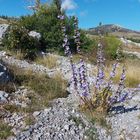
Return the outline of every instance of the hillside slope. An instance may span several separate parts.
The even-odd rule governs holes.
[[[118,25],[112,24],[105,24],[107,25],[98,26],[94,28],[90,28],[87,30],[87,34],[88,33],[92,35],[96,35],[101,31],[103,33],[108,33],[114,35],[118,37],[124,37],[122,36],[127,37],[131,37],[140,39],[140,32],[138,31],[136,31],[122,27]]]

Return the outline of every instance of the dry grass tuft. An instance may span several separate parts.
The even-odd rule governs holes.
[[[0,121],[0,139],[3,140],[7,138],[9,136],[13,135],[13,133],[11,131],[12,128],[6,124],[2,121]]]
[[[36,63],[43,65],[46,67],[50,68],[51,69],[57,67],[58,63],[57,65],[57,60],[58,58],[57,57],[52,55],[47,55],[49,56],[41,57],[36,58]]]
[[[84,112],[84,113],[89,120],[90,120],[92,124],[97,124],[104,128],[109,132],[111,130],[111,126],[110,125],[106,120],[106,115],[108,115],[104,112],[101,112],[97,110],[91,110],[93,111],[86,109],[86,110],[82,108],[81,107],[82,110],[80,111]]]
[[[32,112],[38,110],[39,110],[49,105],[50,101],[51,101],[56,98],[65,97],[67,96],[66,91],[67,82],[64,80],[62,78],[59,73],[55,76],[52,78],[49,77],[45,74],[38,74],[34,73],[30,70],[23,70],[18,68],[14,66],[9,68],[11,69],[10,70],[13,75],[13,81],[16,85],[17,86],[23,86],[28,87],[35,92],[30,93],[28,96],[31,100],[31,103],[28,108],[29,109],[23,110],[27,112]]]
[[[125,82],[127,87],[137,87],[138,85],[139,83],[140,85],[140,65],[139,60],[133,60],[129,59],[131,60],[126,60],[124,63],[126,67],[126,80]],[[114,83],[118,84],[117,83],[119,82],[121,73],[122,73],[122,66],[123,64],[121,63],[116,72],[116,75],[114,79]],[[110,72],[112,68],[112,67],[111,63],[108,67],[107,65],[105,72],[106,70],[106,76],[108,77]]]

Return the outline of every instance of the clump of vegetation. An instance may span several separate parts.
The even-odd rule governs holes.
[[[113,37],[103,37],[100,33],[99,41],[97,49],[97,73],[96,80],[93,91],[91,91],[89,84],[87,73],[87,70],[83,59],[80,59],[78,67],[76,65],[73,61],[73,58],[71,50],[69,46],[69,41],[66,30],[65,24],[64,22],[65,16],[60,12],[61,13],[58,17],[62,23],[63,38],[64,36],[63,43],[64,49],[66,54],[70,60],[72,72],[72,83],[74,88],[77,93],[77,94],[82,101],[83,103],[82,107],[86,109],[88,109],[92,112],[93,110],[101,114],[107,115],[107,114],[116,102],[117,103],[123,102],[128,99],[128,97],[129,93],[122,93],[125,87],[126,71],[126,69],[124,65],[122,67],[121,76],[120,74],[120,79],[117,90],[115,91],[114,92],[113,85],[113,80],[116,74],[116,70],[119,62],[120,57],[120,53],[117,48],[121,45],[120,42]],[[111,71],[107,83],[105,80],[105,75],[104,71],[105,67],[104,61],[105,61],[103,50],[104,52],[104,48],[102,40],[103,38],[108,44],[107,43],[108,47],[112,50],[107,52],[113,59],[117,59],[116,63],[112,65],[112,69]],[[74,40],[77,46],[77,50],[79,53],[79,44],[80,38],[79,34],[75,34],[77,35],[74,35],[75,40]],[[75,32],[78,33],[77,25],[79,23],[77,22],[75,24],[74,22]],[[100,122],[104,124],[104,119]],[[75,21],[77,21],[77,17],[76,19],[75,17]],[[114,40],[116,42],[113,44]],[[112,44],[114,45],[112,48]]]
[[[13,81],[16,85],[17,86],[22,86],[20,85],[31,88],[34,92],[31,92],[28,96],[29,99],[31,99],[31,103],[27,109],[26,109],[22,111],[32,112],[36,110],[38,110],[45,107],[49,105],[50,101],[56,98],[65,97],[67,96],[66,92],[66,88],[67,82],[61,78],[60,74],[56,74],[53,78],[51,78],[44,74],[38,74],[34,73],[30,70],[23,70],[14,66],[12,66],[9,68],[11,73],[13,76]]]
[[[56,67],[58,65],[57,62],[57,57],[53,55],[46,55],[48,56],[41,57],[37,57],[36,59],[36,63],[41,64],[51,69]]]
[[[25,121],[26,125],[30,125],[34,124],[35,120],[36,119],[32,116],[34,115],[29,114],[26,118]]]
[[[11,131],[12,128],[6,124],[4,122],[0,121],[0,139],[5,139],[9,136],[13,135],[13,133]]]
[[[1,84],[0,85],[0,90],[10,93],[15,91],[15,85],[11,82],[7,82],[9,83]]]
[[[20,26],[19,24],[15,23],[11,25],[7,31],[7,33],[6,33],[4,38],[3,41],[2,40],[4,46],[9,50],[13,51],[17,53],[19,53],[19,52],[23,54],[23,58],[32,59],[34,59],[36,55],[37,51],[39,51],[40,50],[39,45],[40,47],[39,42],[40,41],[36,38],[32,38],[34,37],[29,36],[29,31],[25,28]]]
[[[117,53],[118,48],[122,45],[121,41],[114,36],[105,36],[103,39],[104,50],[105,56],[107,60],[116,60],[117,56],[116,51]]]
[[[11,112],[10,113],[16,112],[20,110],[21,109],[17,106],[13,104],[6,104],[2,107],[6,110]]]
[[[89,137],[88,138],[88,140],[99,140],[99,135],[98,137],[97,129],[94,127],[89,128],[87,131],[86,129],[85,136]]]
[[[116,75],[113,80],[114,83],[117,84],[119,82],[121,73],[121,68],[123,64],[124,63],[126,67],[126,78],[125,83],[127,87],[134,88],[138,86],[140,82],[139,73],[140,75],[140,66],[138,61],[140,60],[127,59],[129,60],[125,60],[122,64],[121,62],[120,65],[119,65],[117,70],[116,71]],[[105,71],[107,78],[109,75],[109,71],[110,71],[112,66],[111,65],[111,64],[110,64],[105,67]]]
[[[55,0],[50,4],[46,4],[40,5],[33,15],[23,16],[18,19],[11,24],[8,31],[7,32],[4,37],[3,41],[3,45],[8,47],[6,48],[9,49],[15,52],[19,54],[24,54],[22,55],[26,58],[35,57],[37,52],[39,51],[50,52],[59,52],[60,54],[64,54],[63,51],[62,43],[63,39],[63,35],[61,29],[61,23],[58,19],[57,17],[59,13],[59,8],[61,8],[57,5]],[[74,42],[74,38],[72,37],[74,34],[74,17],[68,17],[65,15],[66,16],[65,21],[64,21],[66,25],[68,38],[69,38],[70,48],[73,53],[77,53],[76,50],[76,43]],[[80,39],[81,43],[81,47],[84,53],[88,49],[92,46],[93,42],[93,41],[87,37],[85,32],[81,30],[79,30],[80,34],[81,34]],[[35,31],[41,34],[41,37],[39,41],[29,36],[28,33],[31,31]],[[17,52],[22,52],[20,53]]]

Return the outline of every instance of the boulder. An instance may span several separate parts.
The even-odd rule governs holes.
[[[7,102],[8,95],[9,94],[3,91],[0,91],[0,104],[6,102]]]
[[[2,64],[0,62],[0,84],[4,84],[8,82],[10,80],[10,76],[9,76],[7,68]]]
[[[30,31],[29,34],[29,36],[39,39],[41,38],[41,34],[37,32],[33,31]]]
[[[7,24],[0,24],[0,40],[1,40],[9,25]]]

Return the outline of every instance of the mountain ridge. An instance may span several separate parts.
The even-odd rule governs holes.
[[[110,33],[108,34],[112,34],[119,37],[125,36],[130,37],[137,37],[135,38],[139,37],[140,39],[140,31],[138,31],[126,28],[116,24],[104,24],[106,25],[96,26],[98,27],[93,27],[88,29],[87,32],[88,33],[92,35],[98,35],[99,33],[100,32],[105,34]]]

